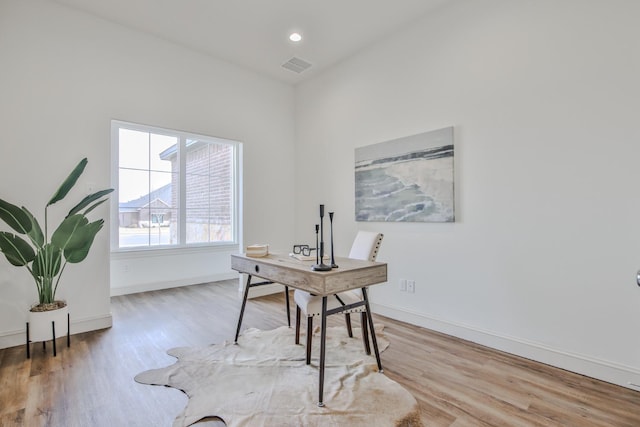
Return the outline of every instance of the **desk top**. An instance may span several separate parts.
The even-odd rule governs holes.
[[[231,254],[231,268],[236,271],[258,277],[323,296],[330,295],[348,290],[385,282],[387,281],[387,263],[374,262],[345,258],[336,258],[336,263],[339,267],[325,272],[312,270],[313,261],[301,261],[287,255],[277,254],[270,254],[264,257],[257,258],[249,257],[243,254]]]

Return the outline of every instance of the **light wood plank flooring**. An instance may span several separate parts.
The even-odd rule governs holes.
[[[58,357],[52,357],[50,343],[45,354],[39,344],[32,345],[32,359],[26,360],[24,346],[0,350],[0,426],[63,427],[169,426],[186,404],[187,397],[178,390],[134,383],[133,376],[142,371],[171,364],[175,359],[165,354],[168,348],[180,346],[195,346],[221,342],[233,338],[240,304],[236,280],[111,298],[114,327],[106,330],[74,335],[70,348],[65,347],[65,339],[58,339]],[[478,345],[376,315],[375,322],[384,324],[390,347],[381,354],[385,374],[405,386],[419,400],[424,426],[640,426],[640,393],[489,349]],[[283,295],[274,295],[248,301],[243,328],[252,327],[268,329],[283,325],[286,321]],[[343,324],[343,316],[331,316],[329,325]],[[197,425],[224,425],[218,421],[208,420]]]

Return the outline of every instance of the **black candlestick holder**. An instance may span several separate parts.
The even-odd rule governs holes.
[[[315,225],[316,243],[316,264],[320,264],[319,257],[319,242],[318,238],[319,226],[318,224]]]
[[[329,265],[324,264],[324,248],[323,229],[324,205],[320,205],[320,237],[319,250],[317,255],[319,258],[319,263],[317,263],[310,268],[315,271],[330,271],[332,267]]]
[[[338,268],[338,266],[335,262],[334,251],[333,227],[333,220],[334,212],[329,212],[330,224],[330,236],[331,256],[331,267],[334,268]]]

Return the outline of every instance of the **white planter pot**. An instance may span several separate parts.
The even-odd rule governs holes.
[[[28,316],[28,340],[31,342],[36,342],[52,340],[54,338],[58,338],[63,336],[67,336],[68,332],[68,306],[63,307],[55,310],[39,312],[35,312],[29,311]],[[55,337],[53,335],[52,321],[55,326]]]

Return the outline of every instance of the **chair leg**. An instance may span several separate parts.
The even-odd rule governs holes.
[[[350,313],[345,313],[345,318],[347,330],[348,331],[348,335],[351,339],[353,336],[352,327],[351,322]]]
[[[313,334],[313,317],[308,315],[307,320],[307,327],[306,334],[307,332],[306,349],[306,364],[308,365],[310,364],[311,356],[312,334]]]
[[[361,312],[361,325],[363,342],[366,354],[369,355],[371,354],[368,331],[367,317],[365,312]]]
[[[296,305],[296,316],[295,323],[296,321],[295,336],[295,344],[299,344],[300,338],[300,322],[301,312],[300,307]]]

